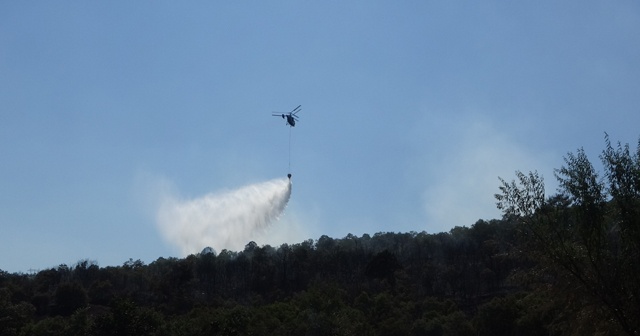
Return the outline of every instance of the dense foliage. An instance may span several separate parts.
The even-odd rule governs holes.
[[[599,178],[582,150],[566,157],[566,166],[555,171],[561,187],[558,194],[545,198],[543,180],[535,173],[517,173],[518,183],[502,181],[497,203],[506,213],[501,220],[479,221],[469,227],[456,227],[447,233],[410,232],[406,233],[383,232],[359,237],[351,234],[339,239],[327,237],[276,247],[249,242],[241,252],[222,250],[219,254],[209,248],[185,258],[160,258],[148,265],[132,259],[117,267],[100,267],[94,262],[83,260],[72,266],[63,265],[31,274],[13,274],[0,271],[0,335],[440,335],[529,335],[638,334],[640,237],[640,144],[637,153],[631,154],[627,146],[612,147],[607,139],[607,147],[601,156],[608,184]]]
[[[84,260],[71,267],[62,266],[32,274],[1,274],[0,279],[0,314],[5,317],[0,322],[4,334],[45,335],[92,334],[144,335],[275,334],[342,334],[373,335],[399,334],[410,335],[467,334],[478,327],[494,335],[496,325],[489,322],[501,307],[492,298],[506,300],[516,316],[529,314],[519,301],[527,299],[527,294],[517,289],[509,276],[519,267],[527,267],[530,263],[511,253],[514,231],[506,221],[479,221],[470,228],[458,227],[448,233],[381,233],[359,237],[349,235],[339,240],[325,236],[293,245],[285,244],[277,248],[249,243],[240,253],[224,250],[217,254],[210,250],[182,259],[159,259],[147,265],[131,259],[119,267],[102,267]],[[502,327],[505,335],[520,327],[515,320]]]
[[[562,305],[567,328],[577,331],[588,327],[581,333],[588,334],[603,330],[619,334],[640,335],[640,141],[635,153],[631,152],[629,145],[622,146],[619,142],[615,148],[605,135],[606,148],[600,156],[604,171],[604,178],[600,176],[582,149],[565,157],[565,165],[555,171],[560,193],[545,199],[543,179],[535,173],[517,173],[518,183],[502,181],[501,194],[497,194],[498,207],[522,225],[529,237],[524,248],[532,253],[537,263],[537,269],[544,278],[544,283],[555,296],[563,299]]]

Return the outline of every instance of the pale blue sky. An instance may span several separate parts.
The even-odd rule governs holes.
[[[285,176],[288,168],[288,128],[270,112],[289,110],[302,103],[301,119],[292,132],[293,193],[285,217],[272,229],[291,232],[289,244],[325,234],[336,238],[385,231],[447,231],[454,226],[471,225],[478,219],[499,218],[493,199],[501,176],[511,180],[514,170],[540,170],[553,193],[553,169],[562,165],[562,156],[582,145],[595,163],[607,131],[613,140],[635,145],[640,135],[640,3],[633,1],[440,2],[432,1],[264,1],[236,2],[204,1],[13,2],[0,2],[0,269],[14,272],[47,268],[88,258],[103,266],[118,265],[131,258],[150,262],[159,257],[180,256],[176,248],[165,243],[155,224],[153,197],[160,189],[170,188],[187,199]],[[282,244],[276,239],[256,243]]]

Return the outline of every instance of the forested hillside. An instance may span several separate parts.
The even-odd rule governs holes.
[[[561,188],[556,195],[545,196],[543,179],[536,173],[516,173],[517,182],[502,180],[497,196],[498,207],[504,210],[503,219],[480,220],[468,227],[456,227],[447,233],[406,232],[385,232],[335,238],[325,236],[291,245],[261,246],[249,241],[243,251],[214,251],[209,248],[185,258],[159,259],[147,265],[132,259],[117,267],[102,267],[88,259],[31,274],[0,273],[0,335],[593,335],[637,335],[640,331],[640,146],[634,154],[628,146],[612,146],[606,137],[606,147],[601,156],[604,170],[601,178],[582,150],[566,155],[564,166],[555,171]]]
[[[351,235],[337,240],[326,236],[292,245],[258,246],[251,241],[241,252],[221,251],[218,255],[209,250],[183,259],[159,259],[147,265],[131,260],[119,267],[100,267],[88,261],[82,261],[71,267],[64,265],[32,275],[2,274],[0,306],[7,319],[2,320],[4,330],[11,328],[32,335],[69,328],[99,334],[110,334],[116,329],[121,334],[193,335],[214,333],[227,334],[391,334],[432,334],[444,331],[465,334],[482,327],[493,334],[496,327],[491,322],[493,306],[513,310],[509,313],[532,319],[531,323],[545,325],[523,302],[533,300],[513,276],[526,274],[533,264],[528,258],[515,251],[516,234],[511,223],[504,221],[479,221],[470,228],[459,227],[448,233],[381,233],[359,237]],[[513,321],[499,327],[506,334],[530,327]]]

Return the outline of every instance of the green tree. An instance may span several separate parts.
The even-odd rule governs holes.
[[[6,288],[0,288],[0,335],[17,335],[21,328],[28,322],[35,311],[35,309],[32,305],[25,302],[21,302],[15,304],[11,302],[11,292]]]
[[[599,176],[582,148],[564,157],[565,165],[554,172],[559,184],[558,194],[545,199],[543,178],[534,172],[527,175],[516,171],[518,183],[501,180],[500,193],[496,195],[498,208],[503,210],[505,217],[517,220],[525,229],[524,233],[534,252],[533,256],[544,266],[544,275],[557,288],[571,289],[564,292],[565,302],[571,302],[577,320],[586,315],[582,310],[600,306],[617,325],[606,326],[607,317],[603,317],[603,326],[610,331],[616,328],[630,335],[637,335],[640,331],[640,278],[638,271],[640,256],[640,230],[638,213],[640,213],[640,141],[637,153],[631,154],[628,146],[619,145],[615,150],[606,135],[606,148],[600,156],[605,170],[606,181]]]
[[[54,297],[54,309],[55,313],[64,316],[68,316],[74,313],[77,309],[86,307],[88,303],[88,297],[86,292],[80,284],[74,282],[74,283],[61,283],[56,290]]]
[[[368,277],[376,279],[382,279],[387,280],[391,285],[395,284],[395,271],[401,268],[401,265],[398,261],[395,255],[387,250],[384,250],[374,256],[372,260],[366,265],[365,273]]]
[[[514,301],[509,298],[496,298],[491,301],[479,307],[478,312],[473,321],[477,334],[480,335],[496,336],[503,335],[507,336],[516,334],[516,321],[519,315],[518,309]]]
[[[138,336],[143,335],[158,336],[169,334],[165,327],[164,319],[161,314],[154,310],[149,308],[138,307],[132,302],[128,300],[117,300],[112,303],[111,308],[109,313],[98,317],[92,327],[92,334],[97,335],[134,335]]]

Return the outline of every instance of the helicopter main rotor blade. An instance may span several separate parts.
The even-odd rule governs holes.
[[[295,112],[300,109],[301,105],[299,105],[291,111],[291,113]]]

